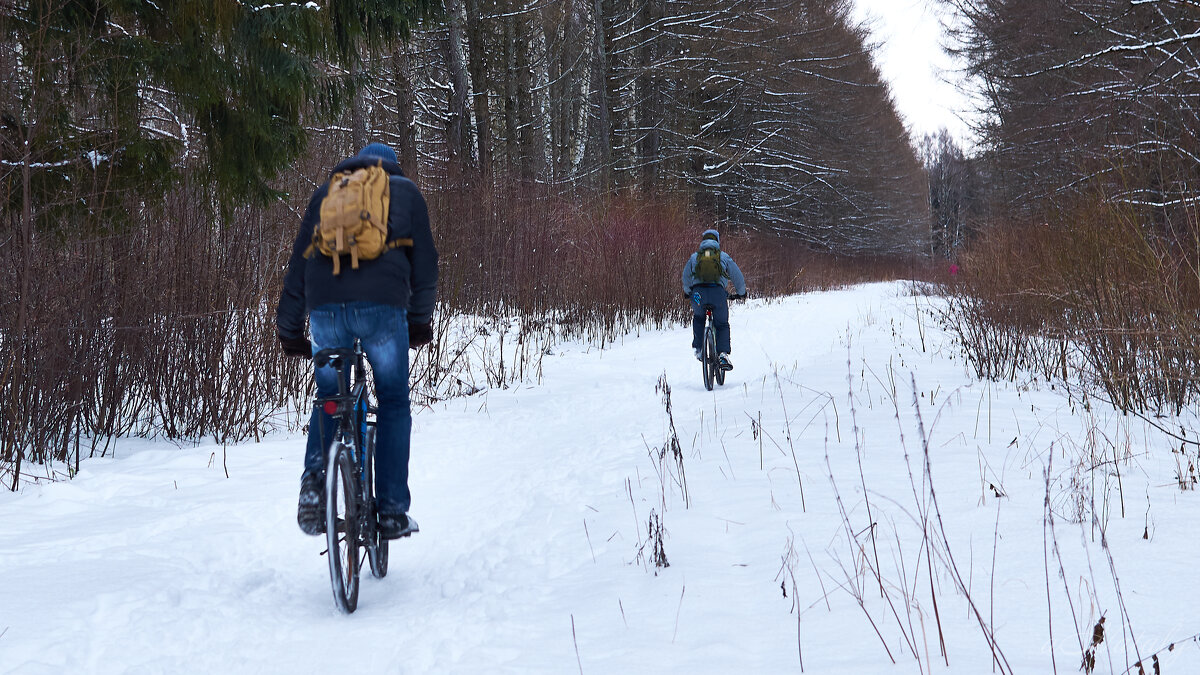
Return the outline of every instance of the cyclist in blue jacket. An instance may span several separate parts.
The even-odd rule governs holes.
[[[705,320],[704,304],[713,305],[713,319],[720,365],[723,370],[733,370],[729,356],[731,352],[727,286],[731,282],[735,292],[733,298],[743,298],[747,295],[744,276],[732,258],[720,249],[718,232],[713,228],[704,232],[697,252],[692,254],[682,271],[682,284],[684,296],[691,300],[693,312],[693,339],[692,346],[697,359],[702,360],[702,349]]]
[[[407,516],[411,501],[408,482],[411,424],[409,401],[409,348],[416,348],[432,340],[431,320],[435,302],[438,257],[431,232],[426,203],[415,184],[403,176],[393,149],[381,143],[370,143],[355,156],[342,161],[329,174],[378,165],[389,175],[388,240],[411,239],[412,245],[389,249],[377,258],[360,262],[356,268],[344,263],[336,274],[333,257],[310,253],[321,204],[329,189],[328,180],[313,194],[299,228],[277,310],[278,337],[286,355],[311,358],[314,351],[329,348],[349,348],[359,339],[372,368],[377,403],[376,490],[378,501],[380,534],[391,539],[417,532],[417,523]],[[300,530],[313,536],[324,530],[324,458],[338,425],[319,407],[315,406],[311,416],[297,514]],[[314,369],[318,398],[337,394],[337,370],[328,366]],[[311,340],[304,335],[308,315]]]

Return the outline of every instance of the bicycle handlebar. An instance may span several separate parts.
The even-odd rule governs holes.
[[[726,293],[726,301],[743,301],[747,299],[747,295],[742,295]],[[683,296],[685,299],[692,300],[692,295],[684,292]]]

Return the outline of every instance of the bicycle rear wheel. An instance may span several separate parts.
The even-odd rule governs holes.
[[[719,368],[719,364],[717,360],[714,331],[710,321],[705,329],[705,335],[703,349],[703,358],[702,365],[703,379],[706,390],[712,391],[714,384],[715,375]]]
[[[375,440],[376,428],[372,426],[368,429],[365,440],[364,490],[366,494],[367,511],[366,516],[367,525],[365,538],[369,564],[373,577],[382,578],[387,574],[388,565],[389,545],[388,540],[380,536],[377,520],[377,509],[375,497],[374,478]]]
[[[335,446],[331,452],[326,472],[326,529],[332,589],[336,605],[342,612],[351,613],[356,609],[359,583],[359,568],[361,561],[359,553],[358,500],[354,477],[355,473],[349,449],[342,442],[335,442]]]

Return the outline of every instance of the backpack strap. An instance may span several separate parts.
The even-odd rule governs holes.
[[[306,260],[312,258],[316,251],[316,242],[320,223],[318,218],[317,224],[313,226],[313,231],[310,243],[303,253],[303,256]]]
[[[414,247],[413,239],[409,238],[390,240],[386,245],[387,250],[397,249],[403,247]],[[303,257],[306,259],[310,259],[314,256],[316,249],[315,244],[311,244],[304,250]]]

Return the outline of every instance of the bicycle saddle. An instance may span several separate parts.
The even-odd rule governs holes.
[[[350,361],[355,358],[356,352],[353,348],[328,348],[319,351],[313,355],[313,360],[316,367],[322,367],[329,365],[335,368],[340,368],[341,364],[346,361]]]

